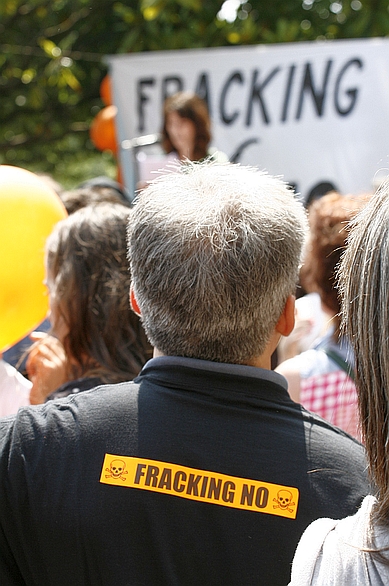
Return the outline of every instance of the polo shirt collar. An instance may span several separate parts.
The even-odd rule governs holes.
[[[173,388],[197,389],[212,385],[212,387],[234,391],[243,391],[257,394],[265,386],[270,389],[284,398],[290,399],[287,390],[287,381],[282,375],[270,370],[252,366],[214,362],[191,358],[172,356],[160,356],[147,361],[135,382],[139,382],[144,378],[153,379]]]

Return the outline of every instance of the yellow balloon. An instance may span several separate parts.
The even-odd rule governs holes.
[[[0,245],[1,251],[0,274],[0,352],[4,351],[32,331],[46,316],[48,309],[48,298],[44,284],[45,273],[44,266],[44,253],[45,241],[58,221],[66,217],[67,213],[59,197],[54,190],[35,174],[20,168],[0,164]]]

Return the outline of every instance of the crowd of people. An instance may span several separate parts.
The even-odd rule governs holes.
[[[283,360],[276,368],[287,379],[289,393],[293,399],[354,436],[361,440],[357,401],[357,396],[353,373],[354,367],[353,352],[346,335],[342,335],[340,328],[340,301],[337,288],[336,273],[341,256],[345,249],[349,230],[349,222],[368,200],[369,196],[364,194],[353,196],[330,192],[312,203],[309,207],[309,237],[300,274],[300,283],[308,295],[300,298],[297,313],[297,322],[301,319],[305,324],[305,335],[309,336],[311,328],[316,330],[316,335],[308,349],[299,351],[304,340],[302,334],[304,327],[300,326],[299,340],[286,338],[283,343],[283,354],[294,354],[289,359]],[[312,303],[310,295],[318,295],[319,301],[311,317],[312,323],[307,322],[308,310],[304,306]],[[314,320],[320,323],[315,329]]]
[[[389,284],[389,182],[374,194],[347,195],[331,192],[305,207],[286,183],[257,169],[226,162],[223,155],[210,152],[211,128],[205,102],[184,92],[165,100],[162,148],[177,155],[177,163],[140,190],[134,203],[120,184],[99,177],[69,192],[57,189],[69,215],[54,226],[45,246],[46,283],[50,308],[47,322],[28,335],[14,360],[0,359],[0,584],[76,585],[227,584],[287,586],[378,585],[389,582],[389,389],[388,306]]]

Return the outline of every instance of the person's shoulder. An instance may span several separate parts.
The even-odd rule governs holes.
[[[312,439],[316,438],[325,438],[329,441],[333,441],[339,443],[349,443],[354,445],[364,451],[364,448],[360,442],[346,431],[328,421],[316,413],[309,410],[302,405],[300,405],[301,410],[301,414],[306,425],[309,428]]]
[[[45,406],[51,404],[54,411],[59,414],[64,414],[68,413],[81,415],[85,412],[90,414],[97,411],[103,407],[107,408],[108,404],[111,412],[124,409],[127,405],[131,404],[132,400],[137,396],[139,385],[134,381],[126,381],[121,383],[109,384],[101,384],[90,389],[80,392],[72,394],[62,398],[58,398],[45,404]]]
[[[51,434],[58,434],[60,429],[64,435],[73,433],[74,429],[82,424],[104,420],[115,417],[132,407],[137,398],[138,385],[132,381],[122,383],[102,385],[80,393],[49,401],[41,405],[32,405],[20,408],[16,415],[0,419],[0,436],[10,434],[26,442],[38,437],[47,437]]]
[[[312,374],[320,373],[323,369],[323,355],[325,364],[327,364],[326,355],[316,349],[311,348],[283,361],[276,367],[276,371],[279,372],[285,376],[292,372],[298,372],[302,378],[306,378]]]
[[[334,586],[338,584],[356,584],[365,573],[366,565],[373,561],[363,550],[367,548],[367,539],[372,509],[376,501],[375,497],[368,495],[364,499],[360,508],[355,514],[340,520],[321,518],[314,521],[306,528],[298,544],[293,560],[291,580],[289,586]]]
[[[291,581],[288,586],[312,586],[313,582],[313,578],[318,561],[322,556],[322,552],[323,544],[329,533],[333,531],[339,521],[327,518],[321,518],[312,522],[305,530],[299,541],[293,560],[291,576]],[[318,582],[317,585],[322,584],[322,582]]]
[[[364,478],[368,487],[366,470],[367,470],[366,452],[364,446],[353,436],[314,413],[301,406],[301,414],[303,418],[304,424],[306,443],[306,452],[309,459],[319,467],[324,466],[330,470],[335,474],[334,478],[337,478],[340,471],[345,475],[344,480],[350,482],[358,476],[360,480]]]

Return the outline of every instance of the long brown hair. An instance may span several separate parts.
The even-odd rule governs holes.
[[[358,215],[353,223],[348,245],[340,267],[340,284],[342,295],[342,325],[349,337],[355,353],[356,381],[358,390],[362,429],[372,478],[378,490],[378,506],[376,510],[376,519],[388,523],[389,519],[389,183],[385,183],[372,198],[370,202]]]
[[[165,99],[163,111],[164,120],[162,132],[162,147],[166,153],[174,152],[175,149],[171,141],[166,128],[167,117],[169,113],[175,112],[182,118],[190,119],[194,124],[196,130],[194,150],[193,151],[193,160],[196,161],[203,159],[207,156],[208,147],[211,140],[211,124],[207,106],[204,100],[192,92],[179,92]]]
[[[46,244],[47,266],[54,278],[54,292],[59,304],[59,309],[69,329],[64,341],[65,350],[74,367],[71,378],[89,375],[97,375],[105,382],[118,382],[134,378],[149,357],[151,348],[147,340],[139,319],[131,310],[129,304],[130,273],[128,266],[126,246],[126,230],[130,209],[113,203],[84,207],[56,225]]]

